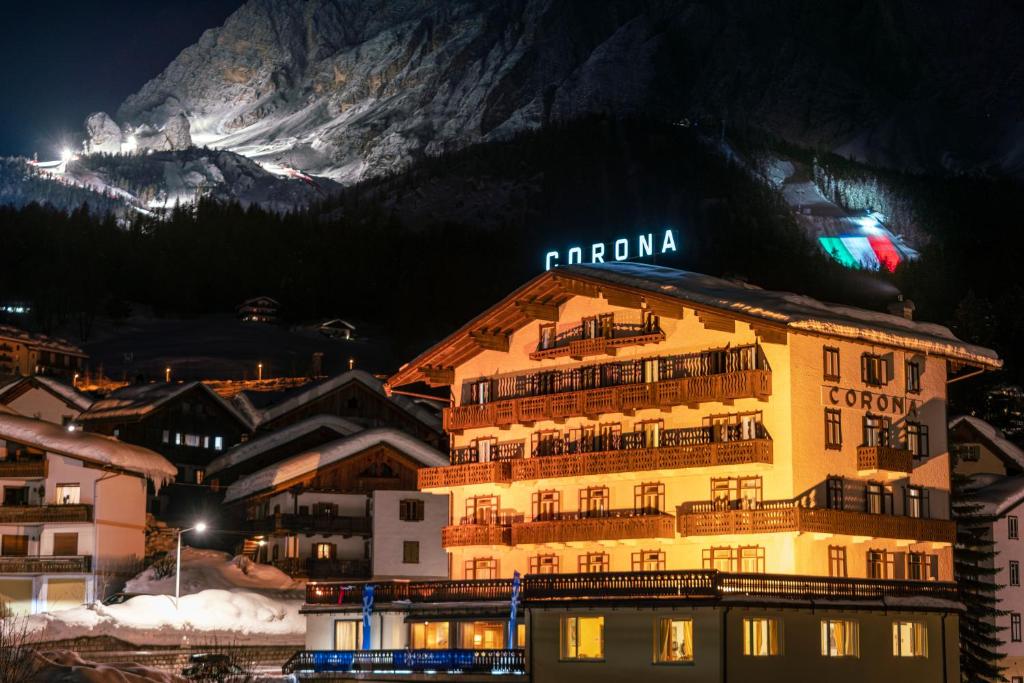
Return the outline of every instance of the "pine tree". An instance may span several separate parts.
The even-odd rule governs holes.
[[[970,478],[953,472],[951,505],[953,516],[957,523],[956,543],[954,549],[954,575],[965,610],[961,615],[959,624],[961,680],[966,681],[1003,681],[999,650],[1004,641],[999,636],[1000,627],[996,626],[996,618],[1007,613],[998,608],[997,589],[1001,587],[996,581],[997,569],[994,562],[996,555],[991,530],[995,518],[985,513],[983,507],[973,499]]]

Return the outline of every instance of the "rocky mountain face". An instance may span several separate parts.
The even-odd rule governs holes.
[[[249,0],[220,27],[211,29],[120,107],[116,117],[123,124],[163,131],[172,117],[186,116],[194,144],[222,147],[260,160],[349,182],[402,169],[417,158],[593,112],[643,116],[725,129],[754,128],[797,144],[834,150],[862,161],[901,169],[955,172],[980,170],[1024,175],[1023,75],[1016,65],[1024,52],[1023,9],[1018,3],[936,1],[924,12],[914,0],[839,0],[827,3],[758,0]]]

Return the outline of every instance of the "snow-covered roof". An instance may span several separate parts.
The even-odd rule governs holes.
[[[197,387],[247,427],[253,427],[247,417],[232,404],[201,382],[195,381],[184,383],[156,383],[128,386],[117,390],[105,397],[94,402],[87,411],[82,413],[78,419],[85,421],[115,418],[140,418],[159,408],[167,402]]]
[[[383,382],[364,370],[354,369],[316,383],[299,388],[284,399],[263,409],[257,408],[244,392],[235,397],[235,403],[255,426],[270,422],[328,394],[352,381],[359,382],[382,396],[432,429],[440,431],[442,423],[435,413],[408,397],[396,394],[389,395],[385,392]]]
[[[157,487],[174,480],[178,469],[157,453],[142,447],[122,442],[106,436],[78,431],[70,431],[64,427],[44,421],[16,415],[0,414],[0,439],[12,441],[45,451],[89,462],[106,465],[141,474],[153,481]]]
[[[1024,501],[1024,475],[1004,476],[998,475],[980,474],[971,477],[971,486],[970,500],[977,503],[980,507],[979,513],[995,516],[1000,516],[1011,510]]]
[[[4,402],[6,398],[25,384],[37,383],[42,388],[50,392],[70,406],[82,411],[86,410],[95,402],[92,398],[81,393],[74,388],[47,376],[32,376],[18,380],[0,388],[0,403]]]
[[[342,326],[349,329],[354,330],[355,326],[348,322],[342,319],[336,318],[325,321],[321,323],[320,327],[330,327],[338,325]]]
[[[961,341],[945,326],[915,321],[891,314],[820,301],[804,295],[768,290],[747,283],[648,264],[615,262],[598,264],[581,264],[559,267],[554,272],[575,275],[672,297],[682,301],[783,325],[793,330],[819,333],[873,343],[886,344],[961,360],[992,368],[1001,367],[1002,362],[993,350]]]
[[[1024,471],[1024,450],[1007,439],[1000,430],[983,420],[973,416],[959,416],[950,421],[949,426],[950,431],[961,425],[967,426],[989,442],[992,447],[999,451],[996,455],[1002,459],[1009,459],[1015,463]]]
[[[206,475],[210,476],[225,469],[232,467],[260,454],[321,428],[331,429],[344,437],[362,430],[363,427],[347,419],[332,415],[320,414],[240,444],[230,449],[210,462],[206,468]]]
[[[16,327],[4,325],[0,325],[0,339],[6,339],[14,341],[34,349],[39,349],[58,352],[82,357],[86,357],[85,352],[80,348],[63,339],[36,333],[31,333]]]
[[[241,478],[227,488],[224,502],[231,502],[250,496],[350,457],[379,444],[387,444],[429,467],[438,467],[450,464],[447,456],[422,441],[399,430],[391,428],[376,428],[363,431],[300,454]]]

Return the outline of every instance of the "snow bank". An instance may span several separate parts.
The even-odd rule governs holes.
[[[121,663],[101,664],[84,660],[76,653],[65,651],[36,652],[37,668],[33,675],[33,681],[41,683],[184,683],[186,679],[173,674],[131,663]]]
[[[109,465],[128,471],[141,474],[153,481],[157,488],[174,480],[178,470],[159,454],[143,447],[125,443],[106,436],[78,431],[69,431],[64,427],[40,420],[9,414],[0,414],[0,440],[7,440],[38,448],[44,451],[98,464]]]
[[[256,563],[241,556],[233,558],[225,552],[184,547],[182,553],[181,594],[186,595],[209,589],[242,589],[278,597],[300,597],[305,583],[294,579],[275,567]],[[124,592],[133,593],[160,594],[173,595],[175,575],[156,579],[156,570],[151,566],[125,584]]]

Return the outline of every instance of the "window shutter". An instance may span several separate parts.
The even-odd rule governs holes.
[[[886,385],[894,380],[894,354],[891,352],[882,357],[883,366],[882,371],[882,376]]]
[[[861,359],[861,368],[862,382],[867,384],[869,376],[868,373],[869,360],[866,354],[862,354]]]
[[[894,573],[893,579],[905,579],[907,574],[906,570],[907,566],[907,552],[896,552],[892,554],[894,558],[894,563],[893,567]]]
[[[938,555],[927,555],[928,569],[928,578],[931,580],[938,580],[939,576],[938,569]]]

